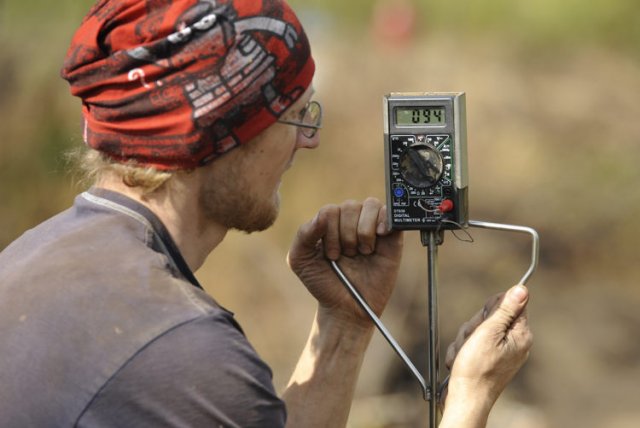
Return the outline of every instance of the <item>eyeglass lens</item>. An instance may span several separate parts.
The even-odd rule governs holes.
[[[301,121],[303,124],[312,126],[316,127],[320,125],[321,115],[321,110],[320,105],[316,102],[310,102],[307,107],[303,113],[303,116]],[[310,138],[314,136],[317,130],[314,128],[302,128],[302,134]]]

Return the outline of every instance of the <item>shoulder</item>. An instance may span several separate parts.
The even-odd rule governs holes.
[[[284,426],[286,415],[284,404],[277,396],[273,387],[271,370],[250,345],[229,313],[219,311],[175,327],[145,347],[128,362],[105,386],[96,396],[79,421],[79,426],[130,425],[141,426],[206,426],[271,427]]]

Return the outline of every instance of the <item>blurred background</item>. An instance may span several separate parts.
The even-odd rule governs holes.
[[[496,405],[488,426],[510,428],[610,427],[640,427],[640,262],[637,247],[640,236],[640,4],[635,0],[536,0],[448,0],[290,0],[307,29],[318,68],[314,86],[327,114],[319,149],[300,153],[282,185],[282,214],[272,229],[252,236],[233,232],[197,274],[207,290],[234,312],[257,349],[274,369],[276,387],[283,388],[303,345],[314,311],[314,302],[286,266],[285,257],[294,232],[324,204],[374,196],[384,199],[382,96],[390,91],[465,91],[467,95],[471,219],[533,226],[541,234],[541,262],[531,284],[530,316],[536,340],[530,360]],[[71,97],[59,71],[73,31],[93,2],[86,0],[0,0],[0,250],[29,228],[69,206],[82,187],[67,169],[63,152],[81,144],[79,102]],[[517,282],[529,265],[529,241],[524,235],[472,230],[475,243],[465,243],[448,233],[439,254],[440,324],[443,353],[460,325],[482,306],[486,298]],[[350,427],[427,427],[427,406],[416,383],[383,339],[376,334],[366,358],[350,420]],[[383,320],[420,369],[425,371],[427,322],[426,253],[416,233],[407,233],[401,279]]]

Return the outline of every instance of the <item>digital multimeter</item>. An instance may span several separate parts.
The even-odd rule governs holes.
[[[441,382],[439,376],[439,342],[437,292],[437,247],[443,243],[444,229],[458,229],[470,227],[528,233],[533,238],[531,265],[518,284],[525,285],[537,267],[539,250],[539,238],[537,232],[529,227],[472,220],[468,219],[468,173],[467,169],[465,93],[428,93],[392,93],[383,97],[385,166],[387,206],[389,224],[392,229],[409,230],[420,230],[421,243],[428,248],[428,324],[427,365],[428,375],[425,379],[343,271],[335,260],[330,261],[331,267],[351,295],[366,313],[420,384],[424,399],[429,402],[429,427],[436,428],[438,421],[438,407],[449,378]]]
[[[383,96],[386,189],[389,223],[392,229],[413,230],[457,229],[468,225],[468,178],[466,154],[466,121],[464,93],[393,93]]]

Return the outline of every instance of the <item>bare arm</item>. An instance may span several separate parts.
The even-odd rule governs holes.
[[[374,310],[380,314],[387,302],[395,285],[402,247],[402,236],[399,232],[388,233],[385,224],[385,209],[377,199],[370,198],[362,203],[348,201],[339,206],[327,206],[320,210],[315,219],[301,227],[289,253],[289,264],[310,292],[318,301],[318,307],[309,338],[283,397],[287,405],[289,427],[338,427],[346,425],[356,383],[365,352],[373,333],[373,324],[348,293],[330,268],[328,259],[337,260],[347,275],[361,287],[361,292]]]
[[[352,329],[348,326],[343,327],[333,319],[324,317],[318,312],[307,342],[283,397],[288,409],[287,427],[340,427],[346,425],[355,388],[364,354],[371,336],[371,329]]]

